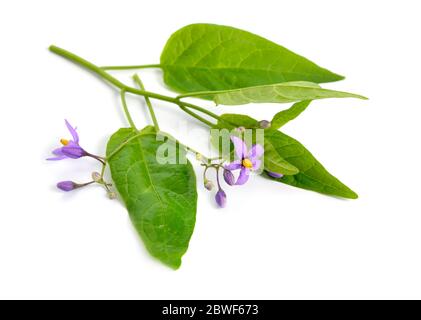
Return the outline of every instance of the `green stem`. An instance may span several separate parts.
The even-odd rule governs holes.
[[[156,130],[159,131],[160,131],[159,125],[149,97],[144,97],[147,106],[149,110],[150,115],[154,124]],[[145,90],[144,86],[140,78],[137,74],[134,74],[133,77],[134,80],[141,90]]]
[[[208,180],[206,175],[209,168],[209,166],[205,166],[205,168],[203,172],[203,178],[204,184],[206,180]]]
[[[97,66],[86,60],[68,51],[58,47],[54,46],[50,46],[49,49],[52,52],[86,68],[87,69],[95,73],[120,89],[125,89],[126,87],[124,84]]]
[[[124,90],[123,88],[120,93],[122,105],[123,105],[123,109],[127,119],[130,125],[134,130],[138,131],[136,125],[135,125],[128,109],[128,108],[125,96],[126,92],[125,88]]]
[[[177,101],[176,103],[180,105],[196,110],[200,112],[208,115],[213,118],[217,120],[218,120],[222,119],[217,115],[206,109],[198,106],[196,105],[181,101],[177,99],[175,100]]]
[[[105,161],[105,162],[102,166],[101,172],[100,175],[101,179],[103,180],[105,172],[106,166],[107,161]]]
[[[148,64],[146,65],[139,65],[121,66],[106,66],[100,67],[101,69],[106,70],[128,70],[137,69],[156,68],[161,68],[161,65],[159,64]]]
[[[181,110],[182,110],[186,113],[200,121],[205,124],[212,128],[213,126],[214,128],[214,124],[207,120],[195,113],[190,110],[184,106],[180,105]]]
[[[172,97],[167,96],[144,90],[134,88],[126,85],[108,73],[103,69],[84,59],[68,51],[53,45],[49,47],[50,51],[87,69],[91,71],[110,83],[120,89],[130,93],[164,101],[172,103],[178,105],[184,111],[192,116],[194,116],[192,112],[187,112],[185,107],[197,110],[206,114],[214,118],[219,120],[221,118],[213,113],[205,109],[190,103],[184,102]],[[203,122],[209,126],[214,126],[208,121],[202,121],[203,118],[197,115],[193,117]]]
[[[156,131],[160,131],[153,108],[152,103],[151,103],[149,98],[145,96],[145,100],[147,104],[153,121],[156,129],[158,130]],[[201,153],[194,149],[182,143],[178,140],[176,140],[179,145],[186,149],[186,151],[189,151],[197,155],[199,154],[205,162],[209,162],[211,160],[210,159],[202,155]],[[135,82],[140,88],[140,89],[144,90],[144,86],[138,74],[133,74],[133,78]],[[192,116],[196,117],[197,115],[193,113],[192,112]],[[206,122],[207,120],[202,118],[201,121],[205,121]],[[188,109],[187,112],[189,111]]]
[[[94,73],[98,75],[121,90],[135,94],[149,97],[178,104],[176,99],[174,98],[147,91],[133,88],[126,85],[105,71],[99,67],[88,61],[68,51],[58,47],[54,46],[50,46],[49,50],[52,52],[86,68]]]

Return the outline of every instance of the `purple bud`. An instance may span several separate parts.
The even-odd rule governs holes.
[[[86,151],[81,148],[82,147],[75,145],[71,145],[73,146],[65,146],[61,148],[61,152],[66,156],[69,158],[76,159],[87,155]]]
[[[262,120],[258,122],[260,123],[259,124],[260,128],[265,129],[270,128],[271,126],[271,122],[266,120]]]
[[[101,183],[103,179],[102,178],[100,173],[96,172],[92,172],[91,176],[92,176],[93,181],[98,182],[96,183]]]
[[[66,192],[71,191],[77,188],[78,186],[77,184],[72,181],[62,181],[58,183],[57,184],[57,188],[59,188],[61,190]]]
[[[244,133],[246,129],[245,127],[241,126],[234,129],[238,132],[243,133]]]
[[[271,172],[267,171],[267,173],[270,177],[277,178],[281,178],[285,175],[279,173],[273,172]]]
[[[213,185],[212,181],[208,180],[205,180],[204,185],[205,188],[210,191],[213,189]]]
[[[223,174],[224,179],[227,184],[231,186],[235,184],[235,178],[233,174],[230,170],[224,169]]]
[[[215,196],[216,203],[217,203],[219,207],[224,208],[226,205],[226,196],[225,192],[221,189],[219,189]]]

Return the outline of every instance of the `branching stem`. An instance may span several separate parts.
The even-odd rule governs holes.
[[[123,88],[120,92],[121,100],[124,112],[129,123],[132,128],[137,131],[137,127],[136,127],[128,109],[128,108],[125,95],[126,95],[126,92]]]
[[[106,70],[130,70],[137,69],[156,68],[161,68],[161,65],[159,64],[148,64],[146,65],[139,65],[121,66],[106,66],[100,67],[101,69]]]
[[[141,89],[138,89],[128,86],[104,70],[108,68],[102,68],[68,51],[56,46],[50,46],[49,49],[52,52],[89,70],[119,89],[124,92],[142,96],[153,99],[169,102],[178,105],[182,110],[198,120],[211,127],[215,125],[188,109],[193,109],[209,116],[219,121],[219,116],[206,109],[200,107],[190,103],[185,102],[173,97],[167,96]]]
[[[156,130],[159,131],[160,131],[158,122],[154,111],[153,107],[149,98],[145,96],[145,101]],[[143,83],[140,78],[136,73],[135,75],[134,73],[133,78],[135,82],[141,90],[145,90]]]

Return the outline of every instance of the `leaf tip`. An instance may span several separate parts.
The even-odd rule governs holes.
[[[341,194],[343,195],[339,196],[346,199],[349,199],[354,200],[359,198],[358,194],[352,190],[348,188],[347,188],[348,190],[344,193]]]
[[[368,98],[362,95],[358,94],[351,94],[351,95],[350,97],[363,100],[369,100]]]
[[[337,81],[345,80],[347,78],[345,76],[337,74],[335,74],[337,78],[336,82]]]
[[[349,197],[351,199],[358,199],[359,198],[358,194],[353,191],[351,191]]]
[[[181,259],[179,259],[169,262],[166,263],[171,269],[175,271],[179,269],[181,266]]]
[[[334,81],[333,79],[333,82],[337,81],[341,81],[346,79],[346,77],[342,75],[336,73],[332,73]]]
[[[327,69],[327,74],[326,74],[324,79],[318,81],[314,81],[318,83],[323,83],[332,82],[341,81],[345,79],[346,77],[342,75],[332,72],[328,70]]]

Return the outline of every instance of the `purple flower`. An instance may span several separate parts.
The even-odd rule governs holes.
[[[233,174],[230,170],[224,169],[223,174],[224,179],[227,184],[231,186],[234,185],[235,185],[235,178]]]
[[[226,205],[226,193],[220,188],[216,194],[215,197],[216,203],[217,203],[219,207],[224,208]]]
[[[84,149],[80,147],[79,142],[79,137],[77,133],[75,127],[74,129],[66,119],[65,123],[68,129],[72,136],[73,140],[61,139],[60,141],[63,146],[52,151],[55,156],[46,160],[60,160],[68,158],[75,159],[88,155],[88,154]]]
[[[59,188],[61,190],[66,192],[71,191],[77,188],[78,186],[78,184],[77,184],[72,181],[62,181],[58,183],[57,184],[57,188]]]
[[[285,175],[279,173],[267,171],[267,173],[270,177],[275,178],[281,178]]]
[[[264,151],[263,147],[258,144],[253,145],[249,152],[247,149],[247,147],[243,140],[235,136],[231,136],[231,140],[234,145],[234,150],[236,155],[238,159],[226,165],[224,169],[232,171],[240,169],[240,174],[235,184],[238,185],[242,185],[248,181],[250,170],[255,170],[259,169],[261,165],[261,161],[259,158],[263,155]]]

